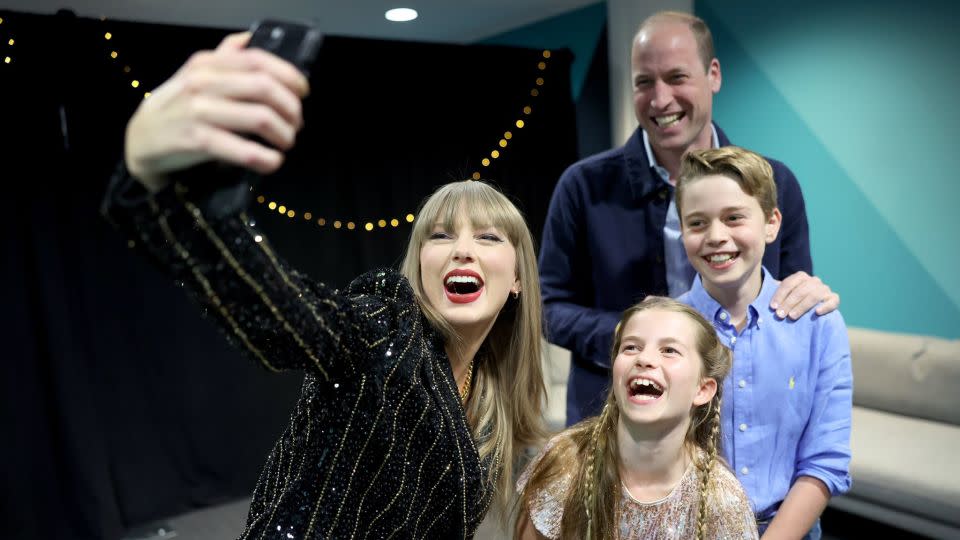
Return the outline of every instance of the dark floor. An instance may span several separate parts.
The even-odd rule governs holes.
[[[234,502],[174,517],[132,533],[124,540],[165,540],[175,538],[179,540],[233,540],[242,532],[249,500],[240,500]],[[828,509],[821,518],[824,533],[823,540],[849,540],[869,538],[890,538],[898,540],[927,540],[926,536],[920,536],[836,510]],[[496,540],[506,538],[506,534],[487,524],[478,531],[477,540]]]

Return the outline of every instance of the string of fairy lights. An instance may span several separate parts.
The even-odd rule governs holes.
[[[271,199],[260,193],[255,199],[257,203],[272,211],[293,220],[299,217],[302,221],[312,223],[317,226],[349,231],[360,230],[369,232],[399,227],[402,223],[412,223],[415,219],[414,213],[402,213],[397,217],[382,218],[371,220],[332,219],[309,211],[297,211],[292,205]],[[516,119],[498,138],[489,153],[485,152],[479,162],[480,166],[464,181],[479,180],[483,177],[481,170],[491,167],[515,141],[514,129],[522,131],[533,113],[533,102],[540,94],[545,84],[545,75],[551,55],[551,50],[543,50],[537,65],[537,75],[529,92],[530,101],[521,108]],[[115,43],[114,35],[110,30],[107,18],[101,17],[105,53],[119,68],[127,79],[130,87],[139,92],[142,85],[129,62],[125,61]],[[6,50],[0,53],[5,64],[13,62],[12,48],[16,42],[12,36],[6,36],[3,31],[5,20],[0,16],[0,39],[6,40]],[[143,91],[143,100],[151,97],[151,91]]]
[[[6,32],[2,32],[5,30],[3,17],[0,17],[0,39],[3,39],[5,43],[5,49],[1,55],[3,56],[3,62],[5,65],[13,63],[13,53],[12,49],[15,44],[15,40],[12,35],[7,37]]]

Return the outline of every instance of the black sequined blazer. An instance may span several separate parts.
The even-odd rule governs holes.
[[[231,341],[269,370],[303,369],[306,373],[301,395],[283,434],[270,452],[253,495],[243,538],[303,539],[308,538],[471,538],[492,500],[493,486],[486,480],[489,464],[481,462],[464,414],[442,338],[427,322],[406,279],[391,269],[364,274],[340,292],[314,282],[287,267],[243,212],[249,188],[242,184],[202,194],[175,185],[151,197],[122,169],[114,178],[104,203],[104,213],[128,238],[189,289]]]

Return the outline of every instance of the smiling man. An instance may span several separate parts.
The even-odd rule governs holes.
[[[549,340],[573,352],[567,392],[567,425],[599,412],[608,378],[610,341],[615,325],[624,309],[651,294],[677,297],[689,289],[695,273],[684,253],[672,190],[685,151],[731,145],[722,130],[712,122],[712,96],[720,90],[722,79],[709,28],[701,19],[683,12],[660,12],[642,22],[634,38],[631,57],[634,107],[640,126],[623,146],[582,160],[566,170],[555,187],[545,225],[540,256],[541,280]],[[800,187],[790,169],[772,159],[783,222],[780,236],[768,247],[762,263],[782,284],[770,304],[777,316],[796,319],[816,305],[820,315],[836,309],[840,298],[812,274],[805,206]]]

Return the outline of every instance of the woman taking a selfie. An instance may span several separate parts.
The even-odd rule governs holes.
[[[185,285],[235,346],[270,370],[299,369],[306,372],[300,398],[283,433],[268,456],[253,497],[243,538],[470,538],[493,501],[505,502],[518,454],[542,435],[541,305],[532,237],[519,211],[501,193],[481,182],[457,182],[440,187],[424,204],[415,223],[400,272],[385,268],[362,275],[341,292],[315,282],[287,267],[243,212],[250,188],[241,182],[171,181],[171,174],[200,163],[220,161],[267,174],[279,168],[302,123],[300,100],[308,93],[307,81],[292,65],[263,51],[245,48],[247,34],[228,36],[216,50],[198,53],[141,105],[127,126],[124,168],[113,179],[104,212],[166,271]],[[278,149],[253,141],[250,134]]]

